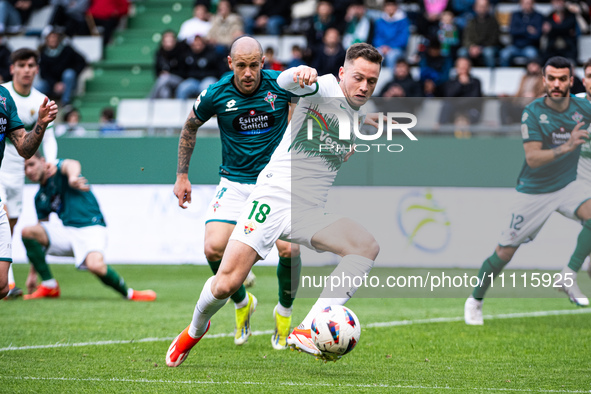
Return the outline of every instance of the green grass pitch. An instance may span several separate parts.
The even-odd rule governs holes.
[[[464,298],[426,298],[386,299],[354,298],[346,305],[356,312],[362,324],[361,340],[355,350],[338,362],[325,364],[305,354],[273,350],[269,343],[273,326],[272,310],[277,301],[277,287],[274,267],[254,267],[258,282],[252,290],[260,302],[251,322],[255,333],[246,345],[238,347],[233,344],[234,314],[232,305],[227,305],[213,318],[211,330],[179,368],[167,368],[164,359],[169,343],[190,321],[195,303],[210,270],[202,266],[114,266],[132,288],[157,290],[158,300],[153,303],[126,302],[88,273],[78,272],[70,265],[52,265],[62,290],[61,299],[0,301],[0,392],[72,393],[87,392],[312,392],[425,392],[487,392],[591,392],[591,309],[578,309],[565,298],[510,299],[490,298],[485,303],[484,313],[491,316],[482,327],[469,327],[462,322]],[[315,300],[296,299],[292,323],[298,324]],[[23,286],[28,266],[14,265],[17,283]],[[583,273],[579,282],[589,285],[590,279]],[[533,315],[541,311],[561,311],[554,314]],[[399,322],[378,327],[379,322]]]

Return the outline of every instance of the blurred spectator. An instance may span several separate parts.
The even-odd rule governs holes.
[[[291,61],[287,64],[287,68],[297,67],[305,64],[303,60],[303,51],[301,47],[297,45],[293,45],[292,48],[292,57]]]
[[[481,84],[479,80],[470,74],[471,66],[470,60],[466,58],[457,58],[455,65],[456,77],[446,82],[442,87],[443,97],[450,98],[445,100],[440,113],[440,124],[447,124],[452,123],[457,124],[474,124],[479,121],[481,114],[482,101],[473,99],[476,97],[482,97]]]
[[[230,46],[235,39],[244,34],[244,27],[241,15],[232,12],[231,3],[227,0],[220,0],[217,5],[217,12],[211,19],[211,28],[207,34],[207,38],[211,45],[214,45],[219,54],[224,56],[228,54]]]
[[[475,17],[468,22],[463,33],[463,45],[458,51],[458,56],[470,58],[472,61],[477,62],[483,61],[485,66],[492,68],[496,66],[496,54],[498,50],[500,33],[498,24],[495,17],[490,12],[490,5],[488,0],[476,0],[474,4]]]
[[[7,46],[5,37],[0,36],[0,78],[2,83],[10,81],[12,78],[10,71],[11,59],[10,60],[11,52],[9,47]]]
[[[80,118],[80,114],[77,109],[72,107],[68,110],[65,113],[63,122],[56,127],[55,132],[56,137],[66,136],[77,137],[84,136],[86,133],[86,129],[79,124]]]
[[[474,9],[475,0],[451,0],[451,9],[456,17],[455,16],[455,20],[456,24],[462,32],[468,23],[474,16]]]
[[[192,43],[195,36],[199,36],[206,37],[211,28],[211,24],[209,21],[209,16],[207,8],[204,4],[198,3],[193,7],[193,17],[187,20],[182,23],[178,35],[178,40],[187,42],[187,44]]]
[[[177,41],[175,31],[168,30],[163,32],[159,49],[156,53],[155,63],[156,81],[154,86],[150,94],[150,99],[163,98],[173,98],[176,88],[183,81],[179,59],[181,59],[183,54],[186,50],[186,45]]]
[[[283,71],[284,67],[282,63],[276,59],[274,49],[271,47],[267,47],[264,53],[265,58],[263,68],[266,69],[278,71]]]
[[[19,33],[27,23],[33,10],[41,8],[48,4],[48,0],[0,0],[0,34],[8,33],[10,34]]]
[[[96,27],[102,27],[102,31],[103,45],[104,47],[111,42],[111,37],[118,26],[122,18],[124,18],[129,13],[129,4],[128,0],[93,0],[87,12],[93,17]]]
[[[551,0],[553,11],[547,18],[542,28],[543,33],[547,35],[547,42],[545,58],[547,59],[554,56],[562,56],[567,58],[576,64],[578,53],[577,26],[576,16],[566,8],[565,0]]]
[[[418,3],[421,10],[417,17],[416,24],[416,32],[424,37],[430,37],[438,34],[440,27],[440,21],[444,11],[448,6],[448,0],[425,0]],[[452,18],[453,20],[453,13],[451,13]]]
[[[110,107],[106,107],[101,110],[100,121],[99,119],[100,124],[99,131],[102,135],[117,134],[121,134],[124,130],[124,128],[118,124],[115,119],[115,110]]]
[[[308,26],[306,30],[306,35],[308,47],[311,48],[321,45],[323,40],[325,31],[329,28],[338,26],[339,22],[334,15],[334,10],[333,5],[328,1],[322,0],[318,2],[316,9],[316,14],[309,18],[307,22]]]
[[[394,71],[394,78],[388,83],[384,87],[378,96],[385,97],[421,97],[422,95],[420,83],[414,80],[410,73],[410,67],[407,61],[403,59],[399,59],[396,64]]]
[[[226,69],[227,63],[218,56],[215,50],[207,44],[203,37],[196,35],[188,50],[182,56],[180,64],[181,75],[184,79],[178,86],[176,90],[176,98],[185,99],[196,97],[211,84],[217,82],[222,72],[222,68]]]
[[[291,8],[294,1],[292,0],[253,0],[254,4],[260,7],[258,12],[254,18],[246,21],[246,32],[249,34],[253,34],[257,33],[273,35],[281,35],[283,27],[289,25],[291,21]]]
[[[502,124],[520,123],[522,114],[524,107],[531,102],[531,99],[543,96],[545,92],[544,90],[542,76],[542,65],[538,59],[531,59],[526,66],[526,72],[521,79],[520,84],[515,96],[508,98],[502,98],[500,110]]]
[[[590,13],[590,9],[589,5],[587,1],[568,1],[564,4],[568,10],[575,15],[577,21],[578,33],[581,34],[585,34],[589,33],[589,20],[591,16]]]
[[[500,66],[507,67],[511,65],[512,61],[515,57],[525,57],[528,59],[534,59],[539,56],[538,49],[540,45],[540,40],[542,32],[542,26],[544,21],[544,17],[534,9],[534,0],[520,0],[521,10],[513,13],[511,17],[510,30],[509,32],[512,39],[512,43],[500,51]]]
[[[420,73],[420,80],[423,85],[423,92],[426,97],[441,96],[440,87],[449,79],[449,75],[452,63],[451,57],[441,55],[441,45],[436,37],[432,37],[428,42],[426,49],[421,54],[419,63]]]
[[[344,62],[346,52],[341,43],[341,37],[339,32],[335,27],[330,27],[325,31],[323,43],[315,49],[313,57],[310,66],[314,68],[318,71],[318,75],[333,74],[337,78],[340,67]]]
[[[348,48],[355,43],[372,42],[373,38],[373,33],[374,27],[373,22],[366,14],[366,9],[363,0],[357,0],[348,6],[344,19],[346,23],[343,38],[343,47]]]
[[[80,35],[87,35],[90,33],[86,16],[91,0],[51,0],[50,3],[54,8],[53,13],[50,19],[50,25],[55,29],[56,27],[67,35],[69,36]]]
[[[410,24],[405,12],[398,7],[397,3],[392,0],[386,0],[384,4],[382,15],[375,23],[375,30],[373,44],[384,57],[384,65],[387,67],[394,67],[398,58],[403,56],[409,39],[410,32],[409,30]]]
[[[444,57],[454,57],[460,43],[459,38],[459,32],[457,27],[454,22],[454,18],[453,13],[449,11],[442,12],[438,27],[437,36],[441,45],[441,52]]]
[[[77,84],[77,78],[87,64],[85,58],[63,40],[63,36],[56,31],[52,31],[46,36],[44,44],[40,48],[40,70],[39,77],[35,84],[35,88],[39,90],[50,98],[55,99],[61,97],[61,104],[66,105],[70,103]]]

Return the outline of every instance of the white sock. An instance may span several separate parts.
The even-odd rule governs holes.
[[[279,303],[277,304],[277,308],[276,310],[278,314],[284,317],[290,317],[292,313],[293,307],[286,308]]]
[[[248,305],[249,299],[248,293],[247,292],[245,298],[241,301],[237,303],[235,303],[235,308],[238,309],[242,308]]]
[[[10,288],[14,287],[15,283],[15,280],[13,272],[12,264],[10,264],[9,267],[8,276],[8,280],[9,288]]]
[[[56,280],[54,279],[49,279],[51,280],[42,281],[41,283],[44,287],[52,289],[55,288],[57,288],[58,285]]]
[[[214,277],[210,277],[205,284],[196,305],[191,324],[188,331],[189,335],[193,338],[197,338],[203,335],[206,331],[208,322],[212,316],[224,306],[228,298],[220,300],[215,298],[211,290],[211,284]]]
[[[369,273],[374,264],[374,261],[359,255],[348,255],[344,257],[331,274],[326,286],[322,292],[319,298],[307,315],[300,326],[300,328],[309,328],[313,319],[321,310],[330,305],[343,305],[354,295],[358,288],[357,284],[363,283],[362,278]],[[330,279],[335,276],[340,281],[334,281]],[[352,280],[356,277],[360,279]]]
[[[132,299],[133,297],[134,290],[132,288],[128,288],[127,293],[127,299]]]
[[[561,272],[561,277],[564,282],[565,277],[566,278],[572,278],[573,280],[576,279],[578,273],[570,268],[571,267],[565,266]],[[565,276],[565,274],[568,274],[568,276]]]

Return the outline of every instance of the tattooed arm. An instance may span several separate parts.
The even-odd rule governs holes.
[[[53,101],[49,101],[47,96],[39,109],[37,122],[31,132],[28,132],[23,128],[16,129],[9,133],[8,136],[16,148],[19,154],[26,159],[30,158],[37,150],[43,138],[47,125],[56,118],[58,110],[56,103]]]
[[[178,155],[177,176],[173,191],[178,198],[179,206],[186,209],[185,202],[191,203],[191,184],[188,178],[189,165],[196,141],[196,134],[199,127],[203,125],[203,122],[198,119],[193,111],[191,111],[182,129],[179,142]]]

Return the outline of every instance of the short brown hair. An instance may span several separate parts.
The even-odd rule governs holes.
[[[583,72],[585,72],[585,70],[589,67],[591,67],[591,58],[589,58],[583,65]]]
[[[40,63],[39,62],[39,56],[38,52],[32,49],[28,48],[21,48],[16,50],[11,53],[10,58],[11,64],[14,64],[19,61],[27,60],[31,58],[33,58],[36,64]]]
[[[362,58],[372,63],[379,64],[381,67],[382,60],[382,56],[376,48],[369,44],[365,43],[356,43],[351,46],[347,49],[346,54],[345,61],[348,62],[353,61],[358,58]]]

